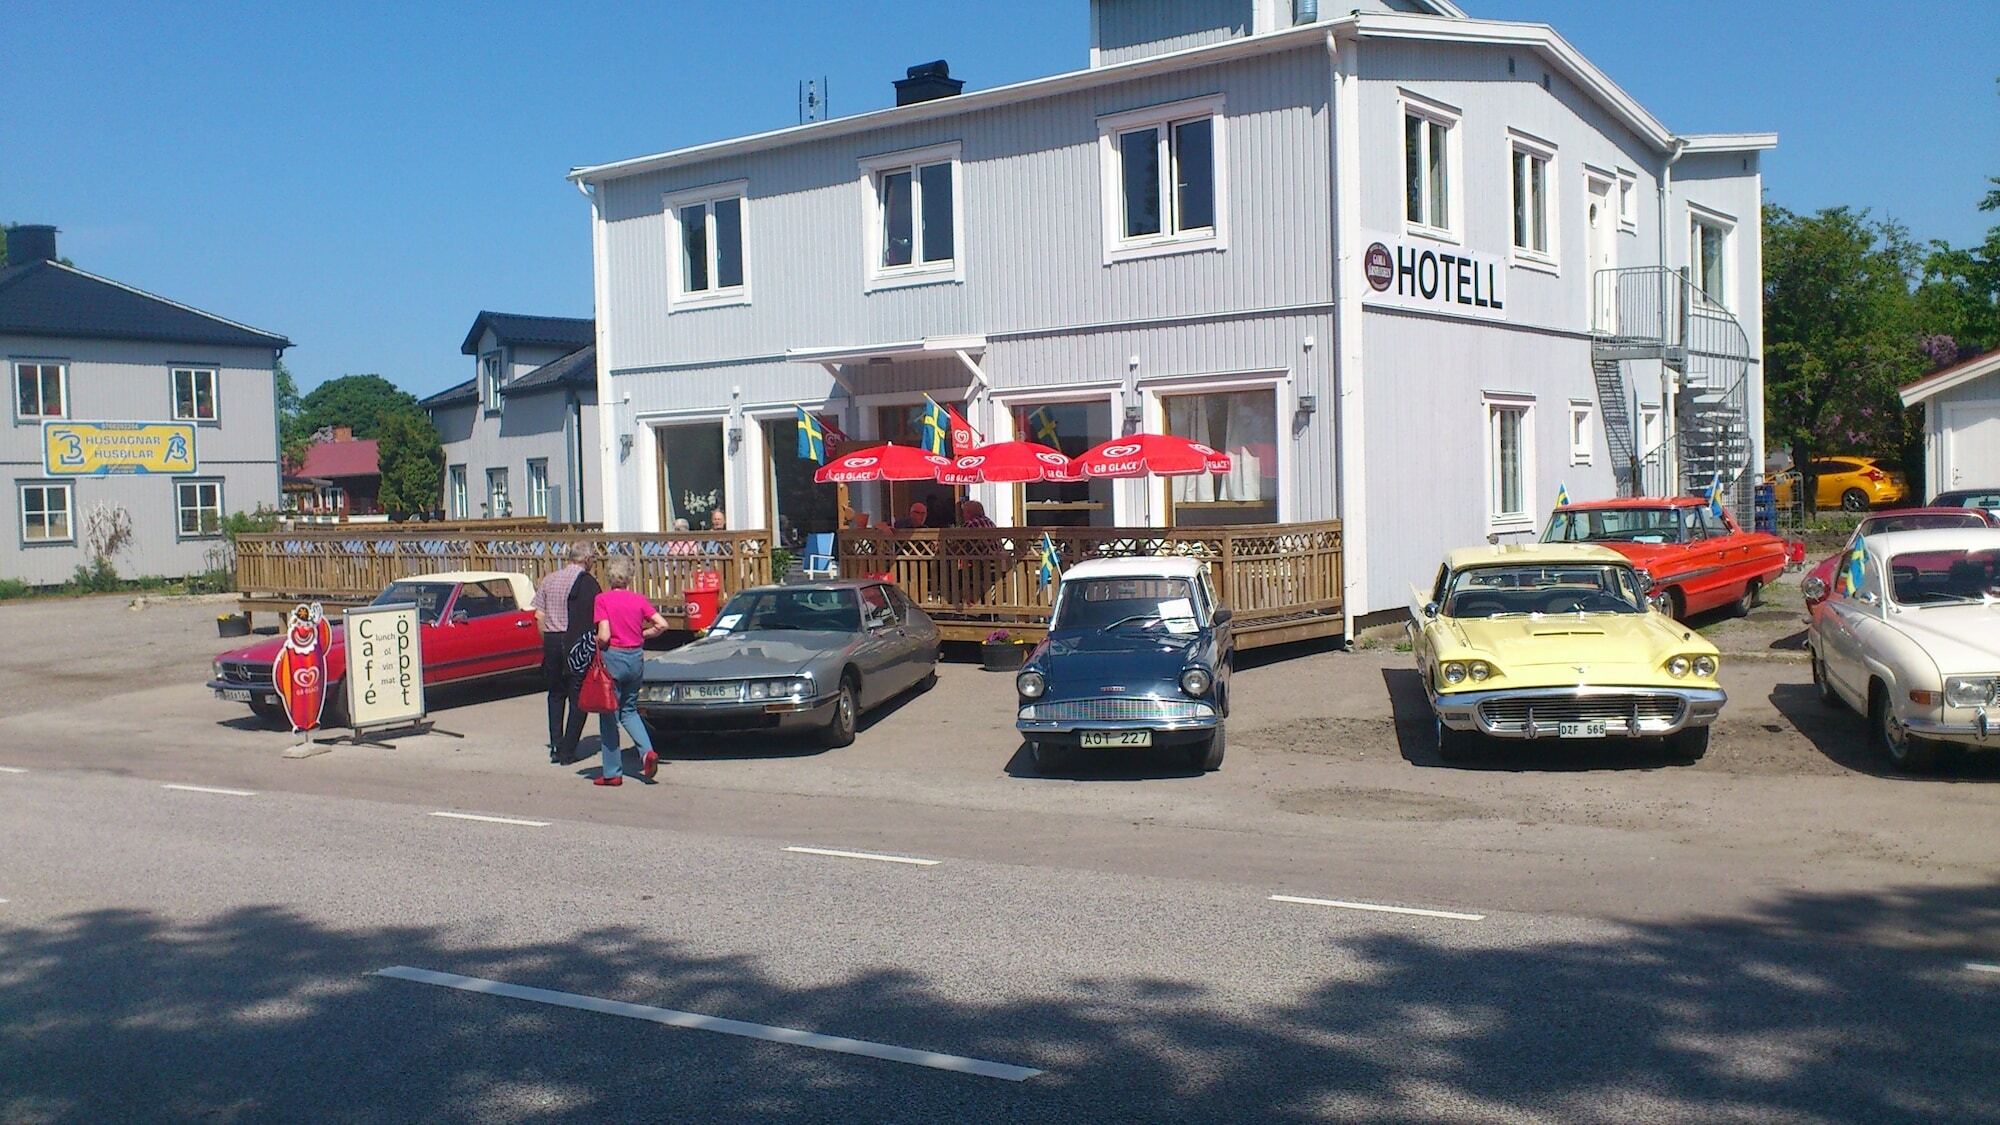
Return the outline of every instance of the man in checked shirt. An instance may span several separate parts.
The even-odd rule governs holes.
[[[546,575],[539,584],[532,603],[543,644],[542,669],[548,692],[547,698],[550,762],[566,765],[580,737],[585,714],[574,705],[578,678],[570,673],[567,658],[570,647],[582,633],[592,628],[592,609],[599,586],[588,570],[596,555],[593,543],[581,539],[570,544],[567,565]]]

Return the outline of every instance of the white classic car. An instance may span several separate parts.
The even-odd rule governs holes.
[[[1860,558],[1839,561],[1832,590],[1808,632],[1814,682],[1828,705],[1846,704],[1867,717],[1875,741],[1898,769],[1919,770],[1933,765],[1943,744],[2000,747],[2000,529],[1965,528],[1885,533],[1857,540]]]

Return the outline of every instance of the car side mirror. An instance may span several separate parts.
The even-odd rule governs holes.
[[[470,616],[467,611],[459,610],[453,612],[449,618],[449,623],[454,625],[463,624],[470,620]]]
[[[1657,588],[1657,582],[1649,572],[1640,571],[1636,574],[1639,590],[1642,596],[1651,594]]]
[[[1881,600],[1879,595],[1872,591],[1864,591],[1855,595],[1855,600],[1861,603],[1872,607],[1879,605]]]
[[[1824,580],[1816,576],[1809,576],[1800,584],[1803,597],[1809,601],[1818,601],[1824,599],[1828,593],[1828,587]]]
[[[1438,602],[1433,601],[1425,604],[1422,608],[1422,612],[1425,618],[1430,619],[1435,619],[1438,615],[1441,608]]]
[[[1219,607],[1213,613],[1211,619],[1212,625],[1218,626],[1226,624],[1233,620],[1233,610],[1227,607]]]

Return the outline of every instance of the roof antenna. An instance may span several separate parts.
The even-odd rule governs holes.
[[[798,101],[798,118],[800,125],[826,120],[828,114],[827,79],[823,76],[816,79],[804,79],[799,82]]]

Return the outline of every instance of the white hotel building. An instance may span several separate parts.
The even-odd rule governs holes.
[[[1471,19],[1449,0],[1343,0],[1339,16],[1293,0],[1093,0],[1088,69],[971,93],[933,67],[899,82],[897,107],[574,170],[592,205],[602,508],[609,529],[656,530],[722,505],[732,527],[830,531],[835,514],[793,458],[793,403],[825,415],[854,439],[908,439],[922,395],[960,405],[990,441],[1049,424],[1067,453],[1131,430],[1183,432],[1229,450],[1239,465],[1227,478],[974,488],[997,523],[1141,526],[1343,520],[1347,614],[1397,610],[1450,546],[1534,534],[1560,482],[1577,499],[1705,484],[1717,473],[1744,495],[1762,458],[1759,161],[1773,135],[1683,135],[1669,129],[1547,26]],[[879,514],[941,487],[857,492]]]

